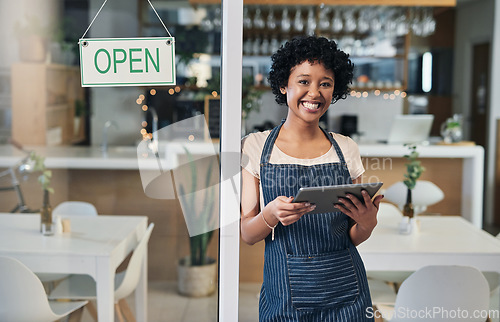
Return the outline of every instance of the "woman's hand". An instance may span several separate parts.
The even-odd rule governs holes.
[[[306,202],[297,203],[293,203],[293,197],[279,196],[269,203],[262,211],[262,215],[268,220],[270,225],[274,225],[280,222],[285,226],[290,225],[296,222],[305,214],[315,209],[316,206]]]
[[[335,207],[348,216],[353,219],[356,223],[350,230],[351,239],[356,246],[368,238],[375,227],[377,223],[377,214],[380,202],[384,196],[382,195],[378,195],[372,200],[367,192],[363,189],[362,194],[364,203],[359,200],[358,198],[351,194],[347,194],[345,198],[339,198],[341,205],[335,205]]]

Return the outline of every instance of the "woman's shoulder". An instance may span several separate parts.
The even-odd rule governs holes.
[[[339,144],[345,144],[350,146],[351,145],[356,145],[355,141],[350,137],[337,133],[333,132],[329,132],[337,142]]]
[[[244,146],[263,147],[267,138],[272,130],[265,130],[267,131],[255,132],[251,133],[242,138],[242,146]]]

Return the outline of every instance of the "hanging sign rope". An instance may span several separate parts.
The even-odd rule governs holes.
[[[123,86],[158,86],[175,85],[175,39],[170,33],[150,1],[148,2],[170,37],[121,38],[84,38],[88,31],[108,0],[105,0],[79,41],[81,76],[82,87]]]

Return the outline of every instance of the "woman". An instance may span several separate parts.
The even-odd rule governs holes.
[[[301,186],[334,185],[360,182],[363,169],[357,145],[350,138],[334,133],[328,133],[319,127],[319,119],[327,110],[332,102],[346,98],[353,75],[353,66],[347,55],[338,49],[336,43],[325,38],[309,37],[289,41],[272,56],[272,64],[269,80],[277,103],[289,106],[286,119],[271,131],[253,133],[243,139],[242,146],[244,165],[242,172],[242,208],[241,231],[243,240],[251,245],[265,238],[264,280],[260,294],[259,321],[371,321],[366,316],[366,311],[371,304],[364,266],[355,247],[368,238],[376,224],[376,215],[382,195],[372,199],[365,193],[363,202],[350,194],[341,200],[341,205],[336,206],[340,212],[307,215],[315,206],[307,203],[292,203],[293,197]]]

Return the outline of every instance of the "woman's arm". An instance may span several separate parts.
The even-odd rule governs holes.
[[[289,225],[299,220],[302,215],[314,209],[314,207],[306,203],[292,203],[294,197],[279,196],[260,211],[260,201],[259,180],[246,170],[242,168],[242,185],[241,208],[241,235],[243,240],[248,244],[252,245],[266,238],[272,230],[268,225],[273,227],[280,222],[284,225]]]
[[[355,246],[360,244],[369,238],[377,223],[377,214],[379,205],[381,200],[384,196],[382,195],[378,195],[372,200],[366,191],[362,191],[364,203],[354,196],[348,193],[347,198],[341,198],[340,201],[343,205],[342,206],[338,205],[336,207],[355,221],[356,223],[350,228],[349,233],[351,240]],[[361,183],[361,178],[359,177],[353,181],[354,184]]]

